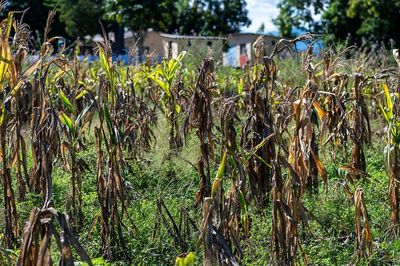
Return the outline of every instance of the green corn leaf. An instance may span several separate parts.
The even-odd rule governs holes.
[[[78,100],[86,95],[88,92],[86,89],[83,89],[83,90],[79,92],[75,98],[75,100]]]
[[[68,128],[70,132],[75,132],[75,128],[72,120],[63,112],[62,111],[59,115],[59,118],[60,122]]]
[[[222,158],[221,163],[218,169],[217,174],[215,178],[217,179],[221,179],[224,173],[226,161],[226,156],[227,158],[226,152],[224,152]]]
[[[116,137],[112,123],[111,115],[110,114],[109,110],[107,106],[104,106],[103,111],[104,117],[107,125],[111,140],[112,143],[115,144],[117,143],[117,141]]]
[[[241,208],[246,215],[247,215],[247,205],[243,194],[242,191],[239,191],[238,196],[239,201],[240,205]]]
[[[173,59],[171,59],[168,64],[168,75],[167,79],[171,81],[172,81],[177,70],[179,66],[179,62],[177,60]]]
[[[383,117],[385,121],[388,125],[390,124],[390,120],[387,114],[385,109],[381,104],[380,102],[379,105],[379,106],[382,113]]]
[[[256,152],[267,143],[267,141],[271,139],[275,134],[273,133],[271,134],[267,137],[262,140],[254,149],[253,152]]]
[[[383,88],[385,104],[385,112],[387,116],[388,120],[391,120],[393,116],[393,105],[390,94],[388,87],[386,84],[383,84]]]
[[[212,185],[211,196],[213,198],[214,198],[220,185],[220,182],[224,173],[226,161],[226,152],[224,152],[224,153],[215,178]]]
[[[177,59],[179,62],[183,60],[183,59],[187,53],[187,51],[183,51],[178,55]]]
[[[59,91],[59,95],[61,100],[64,105],[70,112],[75,113],[75,109],[74,107],[69,100],[65,95],[61,89]]]
[[[177,257],[176,260],[175,265],[178,266],[191,266],[195,265],[196,257],[194,252],[190,252],[184,257]]]
[[[8,21],[7,26],[6,39],[8,39],[10,35],[13,23],[13,18],[14,12],[9,12],[8,14],[7,23]]]
[[[177,103],[175,106],[175,110],[176,114],[179,114],[181,110],[181,108]]]
[[[242,95],[244,87],[244,83],[243,78],[240,78],[238,85],[238,95]]]
[[[161,101],[163,112],[164,110],[165,115],[167,115],[167,109],[165,101],[165,98],[163,97],[161,97]]]
[[[152,76],[150,76],[151,79],[157,83],[166,94],[169,97],[171,97],[170,91],[168,83],[167,83],[156,77]]]
[[[107,58],[103,49],[101,47],[99,50],[99,54],[100,62],[102,66],[102,67],[105,71],[108,78],[112,77],[111,76],[111,71]]]
[[[8,116],[8,113],[6,109],[3,107],[2,110],[2,115],[0,117],[0,127],[4,122],[4,120],[5,122]]]
[[[168,65],[169,73],[169,78],[172,80],[174,77],[177,70],[179,66],[179,63],[182,61],[186,54],[186,51],[184,51],[180,53],[176,59],[171,59]]]

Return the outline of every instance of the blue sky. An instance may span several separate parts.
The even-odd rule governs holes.
[[[277,31],[276,26],[272,23],[272,19],[277,17],[279,11],[277,7],[279,0],[246,0],[247,4],[248,15],[252,22],[250,26],[241,30],[247,32],[256,32],[260,26],[263,21],[265,25],[265,32],[272,32]]]

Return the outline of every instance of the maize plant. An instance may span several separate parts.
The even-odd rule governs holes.
[[[101,252],[104,258],[110,260],[114,260],[119,256],[123,256],[127,261],[129,258],[129,254],[126,249],[125,242],[122,231],[123,223],[123,215],[126,214],[125,197],[125,185],[123,175],[124,158],[123,157],[120,131],[113,121],[117,112],[114,108],[116,103],[116,92],[111,80],[110,82],[101,83],[102,88],[98,89],[111,93],[105,102],[96,102],[96,107],[99,114],[100,122],[100,127],[95,128],[97,159],[97,193],[101,211],[99,219],[101,230]],[[99,46],[99,53],[103,61],[102,65],[107,74],[113,76],[111,72],[115,71],[111,66],[111,52],[110,43],[106,42],[103,46]],[[102,150],[105,146],[105,152]],[[111,107],[112,113],[110,112]]]
[[[7,150],[8,143],[7,142],[7,129],[11,112],[12,114],[11,105],[11,99],[10,94],[14,88],[9,85],[5,85],[8,78],[13,78],[12,74],[13,66],[10,67],[11,57],[11,49],[8,42],[9,39],[13,21],[13,14],[9,12],[8,18],[0,22],[0,47],[1,51],[0,74],[1,111],[0,122],[0,139],[1,151],[0,155],[2,162],[2,182],[4,197],[4,210],[5,222],[4,233],[6,244],[11,249],[16,243],[16,239],[19,233],[14,193],[12,186],[11,170],[8,164],[9,156]]]
[[[186,53],[182,52],[177,58],[173,58],[165,61],[152,72],[148,76],[162,89],[161,100],[162,109],[167,120],[169,125],[169,143],[171,149],[176,149],[181,148],[182,144],[181,138],[179,133],[178,118],[181,108],[178,101],[179,94],[178,87],[174,85],[179,68],[184,57]]]
[[[272,112],[270,104],[272,91],[274,90],[276,74],[276,67],[273,61],[268,58],[264,58],[264,66],[258,65],[254,66],[252,75],[253,79],[250,84],[250,88],[246,88],[248,95],[248,100],[247,109],[248,117],[241,135],[241,146],[245,151],[249,152],[263,141],[274,133],[273,124]],[[266,204],[268,200],[267,194],[271,189],[271,182],[272,174],[271,163],[275,155],[275,150],[273,138],[267,141],[256,153],[251,156],[245,166],[245,170],[248,174],[248,185],[251,193],[258,204]]]
[[[239,241],[238,220],[239,222],[237,209],[238,199],[237,190],[233,181],[231,184],[231,191],[226,195],[223,186],[223,177],[225,169],[227,156],[226,153],[224,153],[212,186],[211,197],[205,197],[203,204],[203,217],[199,241],[202,241],[205,249],[204,256],[204,263],[207,265],[239,265],[232,248],[234,245],[236,253],[241,254],[242,252]]]
[[[20,266],[25,265],[51,265],[54,263],[52,257],[52,238],[55,242],[60,255],[58,262],[59,265],[74,265],[74,259],[71,248],[72,245],[81,259],[89,265],[93,265],[88,255],[78,241],[68,222],[68,216],[59,213],[53,208],[44,208],[40,209],[36,208],[31,211],[27,225],[24,229],[23,240],[20,254],[16,265]],[[57,232],[57,225],[62,229]]]
[[[210,160],[213,159],[214,151],[213,129],[212,110],[213,80],[214,80],[213,73],[213,61],[207,59],[203,61],[203,65],[200,71],[195,89],[189,105],[186,117],[183,123],[183,128],[185,136],[186,136],[190,128],[197,128],[196,134],[200,141],[200,149],[201,155],[198,161],[198,171],[200,179],[200,189],[196,195],[196,199],[199,204],[205,197],[209,197],[211,193]]]
[[[363,190],[359,188],[355,191],[354,195],[355,213],[355,226],[357,238],[356,241],[356,257],[370,257],[372,250],[372,234],[367,210],[365,205],[364,200]]]
[[[391,211],[392,232],[396,237],[399,231],[400,187],[400,175],[399,177],[400,169],[400,123],[398,120],[398,113],[394,113],[395,102],[392,101],[392,96],[387,85],[383,83],[383,93],[384,99],[380,105],[383,117],[387,125],[387,144],[384,150],[385,160],[385,165],[389,178],[389,187],[388,192],[389,204]]]
[[[353,141],[353,148],[352,153],[351,166],[362,171],[366,171],[366,166],[365,157],[363,149],[363,144],[371,142],[371,132],[369,120],[368,111],[365,105],[365,101],[362,93],[362,89],[366,81],[361,75],[356,74],[354,84],[354,93],[353,97],[354,105],[352,111],[351,109],[352,122],[350,126],[350,130],[351,132],[350,137]]]
[[[72,194],[67,196],[66,204],[67,206],[67,210],[71,210],[72,217],[76,220],[77,224],[82,224],[82,218],[83,216],[81,211],[82,207],[82,174],[85,169],[85,163],[77,158],[77,152],[84,147],[79,137],[79,124],[84,117],[89,112],[85,108],[81,114],[76,114],[78,110],[76,110],[60,88],[59,95],[61,100],[71,114],[69,117],[64,111],[60,111],[59,115],[59,119],[63,127],[66,138],[62,142],[60,146],[60,150],[64,165],[65,170],[71,173],[71,186]],[[75,116],[71,119],[72,115]]]
[[[1,145],[0,156],[2,163],[2,171],[1,169],[4,198],[5,223],[4,232],[6,243],[9,248],[13,247],[19,234],[14,192],[12,187],[11,168],[17,163],[17,180],[19,192],[19,198],[23,200],[26,189],[27,178],[28,174],[25,153],[26,149],[24,140],[21,134],[21,125],[22,119],[20,112],[20,90],[24,85],[27,78],[31,76],[38,66],[39,60],[33,63],[27,69],[22,69],[23,61],[27,54],[25,48],[27,35],[26,34],[26,26],[20,22],[14,20],[13,16],[14,12],[9,12],[7,18],[0,22],[0,53],[1,57],[0,68],[0,98],[1,102],[0,117],[0,143]],[[14,46],[10,47],[9,40],[12,28],[14,31]],[[9,127],[13,128],[15,132],[15,137],[9,139],[8,132]],[[25,179],[22,176],[21,165],[23,168]],[[1,3],[0,10],[3,8]],[[8,154],[10,150],[11,154]]]
[[[47,60],[47,56],[52,53],[52,47],[51,43],[55,39],[47,39],[47,35],[55,13],[50,12],[48,18],[45,33],[46,38],[41,50],[40,70],[36,72],[32,84],[32,104],[31,127],[32,136],[31,140],[33,163],[34,163],[30,178],[30,186],[31,190],[42,195],[43,203],[43,208],[47,208],[51,205],[52,189],[52,177],[53,163],[59,155],[60,151],[59,119],[54,106],[48,85],[47,76],[49,69],[53,64],[57,64],[58,58]]]

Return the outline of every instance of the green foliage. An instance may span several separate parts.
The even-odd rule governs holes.
[[[86,35],[90,35],[101,32],[99,21],[104,16],[104,12],[103,8],[104,0],[78,0],[76,1],[62,0],[57,2],[57,10],[60,15],[60,21],[65,25],[65,29],[66,33],[70,36],[79,36],[83,37]]]
[[[224,153],[222,157],[222,159],[217,172],[215,178],[213,182],[211,193],[211,197],[213,197],[214,198],[216,194],[219,187],[219,185],[223,177],[225,169],[226,161],[226,153]]]
[[[388,86],[385,84],[382,85],[383,89],[383,93],[384,97],[383,106],[380,102],[380,108],[384,119],[386,123],[389,128],[390,135],[390,139],[389,142],[394,144],[398,146],[399,144],[400,146],[400,121],[398,121],[398,119],[394,114],[394,105],[392,100],[392,96],[389,91]]]
[[[323,11],[323,7],[326,0],[284,0],[279,2],[278,7],[280,10],[278,17],[274,21],[278,28],[282,36],[293,36],[293,30],[295,29],[315,31],[319,31],[319,26],[318,22],[314,21],[313,14],[317,14]]]
[[[193,266],[195,263],[196,257],[194,252],[190,252],[183,257],[177,257],[175,264],[177,266]]]
[[[8,0],[5,11],[22,11],[27,10],[23,22],[28,24],[31,32],[37,37],[42,37],[41,34],[46,26],[46,22],[49,11],[55,7],[56,0]],[[52,34],[56,35],[65,36],[65,31],[63,25],[59,21],[57,15],[52,27]],[[19,13],[18,17],[22,15]]]
[[[59,116],[60,121],[63,125],[67,126],[70,132],[74,132],[75,130],[73,122],[64,112],[61,112]]]
[[[184,50],[177,58],[172,58],[168,60],[164,60],[162,64],[158,66],[155,70],[148,74],[147,76],[151,79],[162,89],[163,93],[161,98],[161,102],[164,110],[164,112],[167,117],[169,116],[168,112],[174,112],[179,115],[180,110],[180,106],[175,103],[174,99],[176,96],[172,91],[172,86],[177,74],[177,72],[186,53]],[[166,99],[171,101],[166,103]],[[169,110],[167,106],[170,103]]]
[[[60,88],[58,95],[59,95],[61,100],[64,105],[70,112],[75,113],[75,109],[71,102],[69,100],[65,95],[63,91]]]
[[[400,38],[396,31],[396,27],[400,22],[398,12],[400,5],[400,1],[396,0],[383,1],[343,0],[309,0],[305,1],[293,0],[284,0],[279,3],[280,12],[275,22],[283,36],[291,36],[294,29],[298,29],[323,34],[325,40],[329,43],[336,41],[347,41],[351,44],[356,43],[370,47],[383,41],[386,46],[392,39],[397,45],[400,41]],[[316,15],[319,15],[320,20],[315,20]]]
[[[265,31],[265,24],[263,21],[257,31],[257,33],[264,33]]]
[[[203,14],[199,13],[198,17],[201,17],[203,21],[203,25],[198,25],[198,23],[191,26],[189,24],[187,25],[193,29],[194,31],[204,35],[221,35],[235,32],[239,32],[241,28],[250,25],[250,21],[251,22],[247,16],[246,1],[242,0],[205,0],[199,1],[203,8]]]
[[[101,257],[97,258],[92,259],[92,264],[95,266],[110,266],[111,264],[106,261]],[[88,266],[88,264],[86,263],[76,263],[76,265],[81,266]]]
[[[145,31],[149,28],[162,31],[170,32],[174,31],[175,19],[177,12],[175,1],[171,0],[155,1],[141,1],[119,0],[105,0],[105,5],[106,17],[136,31]]]
[[[30,0],[26,1],[16,0],[9,0],[6,10],[21,11],[29,8],[24,20],[29,26],[33,33],[42,32],[46,24],[47,15],[50,10],[56,10],[57,14],[52,25],[52,35],[68,35],[72,39],[100,33],[101,29],[99,21],[103,21],[106,28],[116,31],[116,24],[129,28],[138,33],[138,37],[143,37],[142,33],[151,28],[155,30],[171,33],[190,34],[196,33],[206,35],[221,35],[239,31],[243,27],[250,25],[250,21],[247,15],[246,0],[199,0],[195,1],[183,0],[176,1],[172,0],[152,1],[110,0],[78,0],[74,1],[64,0],[48,0],[40,1]]]
[[[206,35],[220,35],[239,31],[241,27],[250,25],[250,21],[247,16],[246,3],[244,0],[202,0],[192,1],[184,0],[176,1],[170,0],[156,1],[141,1],[119,0],[105,0],[106,17],[128,27],[137,32],[142,32],[150,28],[160,31],[168,32],[172,33],[176,31],[182,34],[191,34],[196,33]]]

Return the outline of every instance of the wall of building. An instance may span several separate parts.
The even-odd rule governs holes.
[[[148,47],[148,52],[151,53],[155,53],[160,55],[163,57],[165,57],[163,44],[162,43],[162,38],[159,33],[160,32],[148,32],[144,40],[144,43],[145,51]]]
[[[152,31],[148,31],[144,37],[143,46],[145,50],[145,53],[148,54],[158,55],[162,57],[165,57],[164,50],[162,39],[159,32]],[[126,49],[130,48],[136,43],[136,39],[131,35],[130,36],[125,38],[124,44]]]
[[[178,42],[175,41],[177,40],[163,38],[162,42],[163,46],[163,51],[164,49],[163,55],[164,53],[164,58],[176,58],[179,54],[179,46]]]
[[[151,55],[156,60],[161,60],[161,58],[176,57],[183,51],[188,51],[191,56],[193,63],[200,63],[204,57],[212,56],[216,62],[236,67],[242,67],[248,63],[254,63],[255,55],[253,45],[259,36],[258,34],[244,33],[233,34],[229,35],[227,39],[209,37],[195,36],[181,36],[151,31],[146,34],[143,45],[146,51],[147,56]],[[280,38],[271,36],[264,36],[265,49],[264,54],[270,54],[273,48]],[[125,38],[125,45],[127,48],[133,45],[135,41],[133,37]]]
[[[258,39],[259,35],[257,34],[251,34],[241,33],[239,34],[232,34],[228,36],[228,44],[229,48],[224,54],[224,59],[225,65],[230,65],[236,67],[243,67],[245,64],[246,58],[248,62],[253,63],[255,58],[255,55],[253,47],[254,42]],[[271,53],[275,45],[279,40],[281,38],[270,36],[264,36],[265,49],[264,53],[267,54]]]
[[[178,38],[180,37],[173,38],[163,37],[163,41],[166,57],[169,53],[172,58],[177,57],[182,51],[186,51],[190,54],[192,63],[199,63],[206,57],[212,56],[216,63],[222,63],[223,52],[224,46],[224,40],[215,38],[196,38],[196,36],[189,38],[186,35],[185,38]]]

